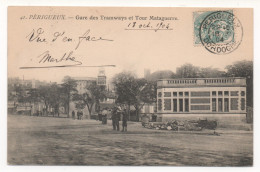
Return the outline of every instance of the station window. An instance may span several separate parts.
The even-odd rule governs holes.
[[[245,96],[245,91],[241,91],[241,96]]]
[[[171,110],[171,99],[164,99],[164,110]]]
[[[210,96],[210,92],[206,91],[198,91],[196,92],[191,92],[191,97],[209,97]]]
[[[173,112],[177,112],[177,99],[173,99]]]
[[[158,99],[158,110],[161,111],[162,109],[162,100],[160,99]]]
[[[183,92],[179,92],[179,96],[183,96]]]
[[[219,98],[218,101],[218,112],[222,112],[223,111],[223,107],[222,102],[223,102],[222,98]]]
[[[189,96],[189,92],[185,92],[185,96]]]
[[[179,99],[179,112],[183,112],[183,99]]]
[[[218,96],[222,96],[223,94],[223,92],[222,91],[218,91]]]
[[[231,96],[238,96],[238,91],[231,91]]]
[[[212,111],[215,112],[216,112],[216,98],[213,98],[212,101]]]
[[[212,96],[216,96],[216,91],[212,91]]]
[[[238,98],[231,98],[231,110],[238,110]]]
[[[164,92],[164,97],[171,97],[171,92]]]
[[[241,98],[241,110],[245,110],[245,98]]]
[[[173,96],[176,97],[177,97],[177,92],[173,92]]]
[[[229,100],[230,99],[226,98],[224,100],[224,110],[225,112],[229,112]]]
[[[229,96],[229,91],[224,91],[224,95],[227,96]]]
[[[185,112],[189,112],[189,99],[185,99]]]

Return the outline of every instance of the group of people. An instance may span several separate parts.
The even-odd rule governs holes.
[[[83,112],[81,111],[77,111],[77,119],[79,120],[83,120]],[[72,118],[75,119],[76,119],[76,115],[74,109],[72,112]]]
[[[52,115],[54,118],[54,116],[58,116],[59,118],[60,114],[59,109],[57,108],[52,108],[46,109],[48,108],[43,108],[38,110],[34,110],[33,112],[32,108],[33,109],[32,105],[30,108],[29,115],[38,116],[47,116]]]
[[[118,131],[120,130],[119,125],[120,117],[122,113],[122,132],[126,132],[127,130],[127,114],[126,109],[120,110],[119,108],[115,107],[114,107],[112,111],[112,115],[111,119],[112,119],[113,130],[117,130]]]
[[[126,108],[122,109],[119,107],[116,106],[112,108],[111,115],[113,130],[114,130],[120,131],[119,122],[121,118],[122,120],[122,132],[126,132],[127,130],[127,125],[128,117],[127,113]],[[97,117],[97,120],[102,121],[102,124],[107,124],[108,113],[108,109],[106,108],[105,108],[101,111],[99,111],[99,113]],[[82,120],[83,114],[83,112],[81,111],[77,111],[77,118],[78,120]],[[75,119],[76,119],[76,114],[74,110],[72,112],[72,118]],[[122,115],[122,119],[121,117]]]

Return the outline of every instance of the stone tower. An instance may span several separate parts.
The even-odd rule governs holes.
[[[106,86],[106,80],[105,69],[104,68],[100,68],[99,71],[97,81],[97,85],[104,86]]]

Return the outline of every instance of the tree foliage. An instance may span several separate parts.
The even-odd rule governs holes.
[[[89,85],[86,86],[86,88],[85,92],[81,94],[77,93],[73,94],[73,96],[72,100],[75,102],[77,110],[78,109],[83,109],[87,106],[89,113],[91,116],[92,110],[95,104],[98,105],[100,100],[104,99],[106,95],[105,93],[105,89],[101,86],[100,86],[96,84],[98,83],[94,82]]]
[[[72,98],[71,99],[71,95],[77,93],[77,88],[76,90],[77,85],[76,81],[71,78],[72,77],[66,76],[65,76],[63,80],[63,83],[61,85],[61,89],[62,103],[65,108],[65,111],[66,109],[68,116],[69,114],[69,107],[70,107],[69,105]]]
[[[113,84],[114,84],[117,95],[118,96],[116,102],[124,104],[129,106],[132,105],[135,107],[136,111],[136,115],[137,121],[139,118],[139,112],[142,107],[147,103],[151,103],[155,101],[156,97],[156,86],[155,82],[148,82],[146,79],[142,78],[138,78],[133,74],[128,72],[124,72],[116,75],[113,79]]]
[[[167,79],[174,78],[176,77],[175,73],[170,70],[162,70],[154,72],[147,78],[144,78],[150,81],[156,81],[160,79]]]
[[[244,77],[246,78],[247,88],[247,106],[253,107],[253,63],[252,61],[248,61],[244,60],[245,61],[238,61],[231,65],[226,66],[227,72],[227,76],[232,77]]]
[[[181,66],[182,67],[177,68],[176,73],[177,77],[182,78],[194,78],[199,77],[200,68],[191,64],[188,63]]]
[[[61,98],[61,88],[55,83],[50,85],[41,86],[36,89],[34,88],[30,89],[30,90],[27,94],[29,95],[28,98],[32,104],[33,103],[43,102],[46,108],[54,108],[57,112],[60,106]]]

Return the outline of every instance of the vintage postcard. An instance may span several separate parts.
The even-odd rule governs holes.
[[[8,10],[8,136],[7,164],[12,165],[73,165],[104,166],[253,166],[253,8],[198,8],[132,7],[21,7],[10,6]]]

